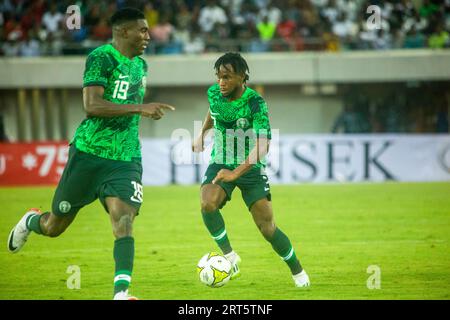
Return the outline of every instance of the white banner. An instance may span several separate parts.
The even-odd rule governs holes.
[[[266,170],[272,184],[316,183],[339,182],[426,181],[450,181],[450,135],[317,135],[283,135],[276,139],[272,140]],[[190,142],[185,139],[174,141],[167,139],[143,139],[142,146],[144,177],[143,175],[143,185],[191,184],[200,183],[208,164],[212,141],[207,142],[206,150],[200,154],[192,154]]]

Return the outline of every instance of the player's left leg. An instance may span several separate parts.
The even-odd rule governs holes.
[[[8,238],[8,250],[12,253],[17,253],[25,244],[31,232],[50,237],[57,237],[65,231],[75,218],[76,212],[70,215],[58,216],[51,212],[42,213],[39,209],[33,208],[28,211],[25,214],[22,218],[11,231]]]
[[[133,234],[133,226],[134,218],[138,215],[140,207],[143,201],[143,188],[141,183],[142,177],[142,166],[140,161],[133,161],[129,162],[109,160],[105,165],[109,170],[109,174],[104,177],[104,182],[99,190],[99,199],[108,213],[109,213],[114,237],[115,237],[113,255],[115,263],[114,286],[114,294],[113,296],[115,300],[130,300],[136,298],[128,296],[128,289],[130,285],[134,261],[135,245]]]
[[[270,201],[266,197],[261,199],[260,199],[253,203],[250,208],[254,221],[264,238],[271,244],[274,250],[289,267],[293,276],[296,287],[304,287],[309,286],[309,279],[306,273],[303,269],[295,253],[295,251],[289,239],[276,225],[274,221],[272,205]]]
[[[109,213],[113,231],[113,234],[115,238],[113,254],[115,262],[114,293],[114,299],[119,300],[129,300],[128,289],[131,281],[131,277],[133,268],[135,247],[134,249],[134,240],[132,232],[134,219],[137,213],[137,209],[129,204],[118,198],[114,197],[106,197],[105,202]]]
[[[65,231],[75,218],[78,212],[83,206],[93,202],[96,198],[96,183],[95,174],[99,171],[93,160],[94,156],[89,155],[79,151],[72,145],[69,150],[69,157],[60,180],[53,196],[51,211],[42,213],[39,209],[31,209],[27,211],[20,221],[12,230],[8,238],[8,250],[13,253],[18,252],[25,244],[31,232],[49,237],[57,237]]]

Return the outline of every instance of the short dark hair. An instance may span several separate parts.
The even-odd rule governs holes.
[[[144,13],[141,11],[137,9],[129,7],[125,7],[125,8],[119,10],[113,14],[110,20],[112,26],[115,26],[121,24],[125,22],[133,21],[141,19],[145,19]]]
[[[218,72],[221,65],[225,66],[225,65],[229,64],[233,67],[234,71],[234,72],[239,73],[244,75],[244,82],[245,82],[250,79],[249,78],[249,68],[246,61],[240,54],[241,53],[233,52],[228,52],[223,55],[215,62],[214,69]]]

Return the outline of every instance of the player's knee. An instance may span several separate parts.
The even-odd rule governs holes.
[[[271,221],[266,222],[266,221],[258,224],[258,228],[259,230],[266,240],[267,240],[271,239],[275,231],[275,224]]]
[[[215,212],[218,208],[218,206],[216,202],[215,201],[207,200],[202,200],[201,205],[201,209],[203,213],[208,213]]]
[[[120,238],[130,236],[132,236],[132,228],[133,220],[132,215],[128,214],[124,214],[119,217],[119,218],[114,220],[112,225],[113,227],[113,233],[116,238]]]

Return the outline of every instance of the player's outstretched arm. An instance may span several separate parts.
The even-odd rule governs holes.
[[[83,89],[83,105],[86,112],[89,116],[110,117],[134,114],[140,114],[143,116],[150,117],[155,120],[160,119],[164,114],[164,110],[175,110],[175,108],[169,105],[160,103],[136,104],[117,104],[103,99],[104,88],[101,86],[89,86],[84,88]]]
[[[195,152],[202,152],[204,149],[204,138],[210,128],[211,129],[213,126],[213,121],[211,117],[210,111],[208,110],[204,120],[200,134],[196,137],[194,139],[192,143],[192,151]]]

